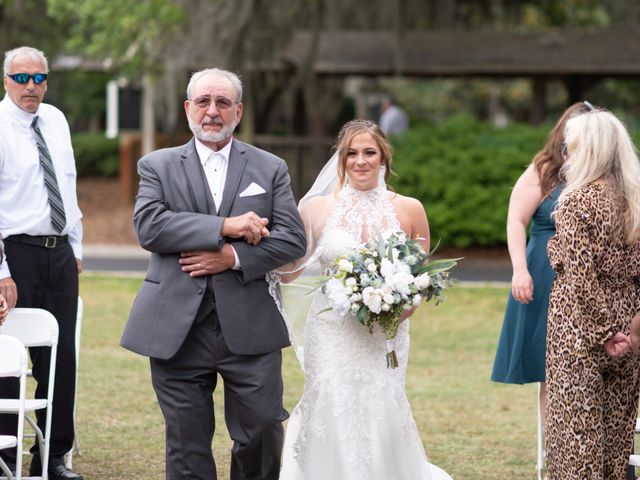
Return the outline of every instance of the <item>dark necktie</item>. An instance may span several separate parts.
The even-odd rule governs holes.
[[[49,151],[43,136],[37,124],[38,116],[34,116],[31,126],[34,132],[39,155],[40,163],[43,169],[44,177],[44,182],[47,190],[48,198],[48,202],[50,206],[51,222],[53,226],[58,233],[62,232],[66,224],[66,220],[64,206],[58,185],[57,178]]]

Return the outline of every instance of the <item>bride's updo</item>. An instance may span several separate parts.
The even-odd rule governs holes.
[[[375,122],[363,119],[355,119],[346,123],[341,127],[334,150],[338,152],[338,169],[339,185],[344,185],[346,170],[347,155],[349,147],[353,138],[362,133],[367,133],[372,137],[379,147],[381,154],[381,162],[385,169],[384,178],[386,182],[389,176],[392,172],[392,147],[386,136]]]

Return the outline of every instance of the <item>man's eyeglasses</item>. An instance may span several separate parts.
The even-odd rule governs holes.
[[[210,107],[212,100],[215,105],[217,110],[222,111],[230,109],[234,104],[238,103],[226,97],[215,97],[213,98],[207,95],[199,97],[192,101],[199,108],[205,109]]]
[[[26,73],[17,73],[13,74],[6,75],[19,84],[27,84],[31,78],[33,81],[37,86],[47,80],[47,74],[43,73],[28,74]]]

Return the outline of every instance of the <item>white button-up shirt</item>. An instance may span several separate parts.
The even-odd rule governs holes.
[[[82,215],[77,202],[76,185],[76,169],[68,123],[60,110],[49,104],[41,104],[34,115],[21,109],[6,95],[0,103],[0,233],[4,239],[15,234],[42,235],[59,235],[52,227],[47,193],[33,130],[31,124],[35,114],[39,117],[38,124],[51,155],[65,209],[66,225],[60,235],[68,234],[70,243],[76,258],[82,259]],[[10,276],[11,258],[5,258],[0,267],[0,279]]]
[[[227,143],[223,148],[218,151],[214,151],[196,138],[196,150],[203,166],[209,187],[217,210],[219,209],[222,201],[223,191],[225,185],[232,140]]]
[[[222,201],[224,188],[226,180],[229,158],[233,139],[230,140],[221,150],[215,151],[201,142],[195,137],[195,144],[197,153],[204,170],[207,181],[217,210],[219,210]],[[235,259],[235,263],[232,269],[239,270],[241,267],[239,258],[233,246],[231,246]]]

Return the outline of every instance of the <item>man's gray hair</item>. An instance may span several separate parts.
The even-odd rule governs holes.
[[[48,73],[48,62],[46,57],[42,51],[28,46],[22,46],[5,52],[3,71],[4,75],[15,73],[21,73],[19,72],[12,72],[11,68],[15,59],[18,57],[25,58],[29,60],[38,61],[42,62],[45,71],[39,73]]]
[[[228,79],[232,84],[236,92],[236,96],[235,101],[239,103],[242,101],[242,89],[243,91],[242,83],[238,75],[232,72],[223,69],[215,68],[207,68],[193,73],[187,86],[186,92],[188,100],[192,100],[192,94],[193,86],[202,78],[206,76],[220,76]]]

